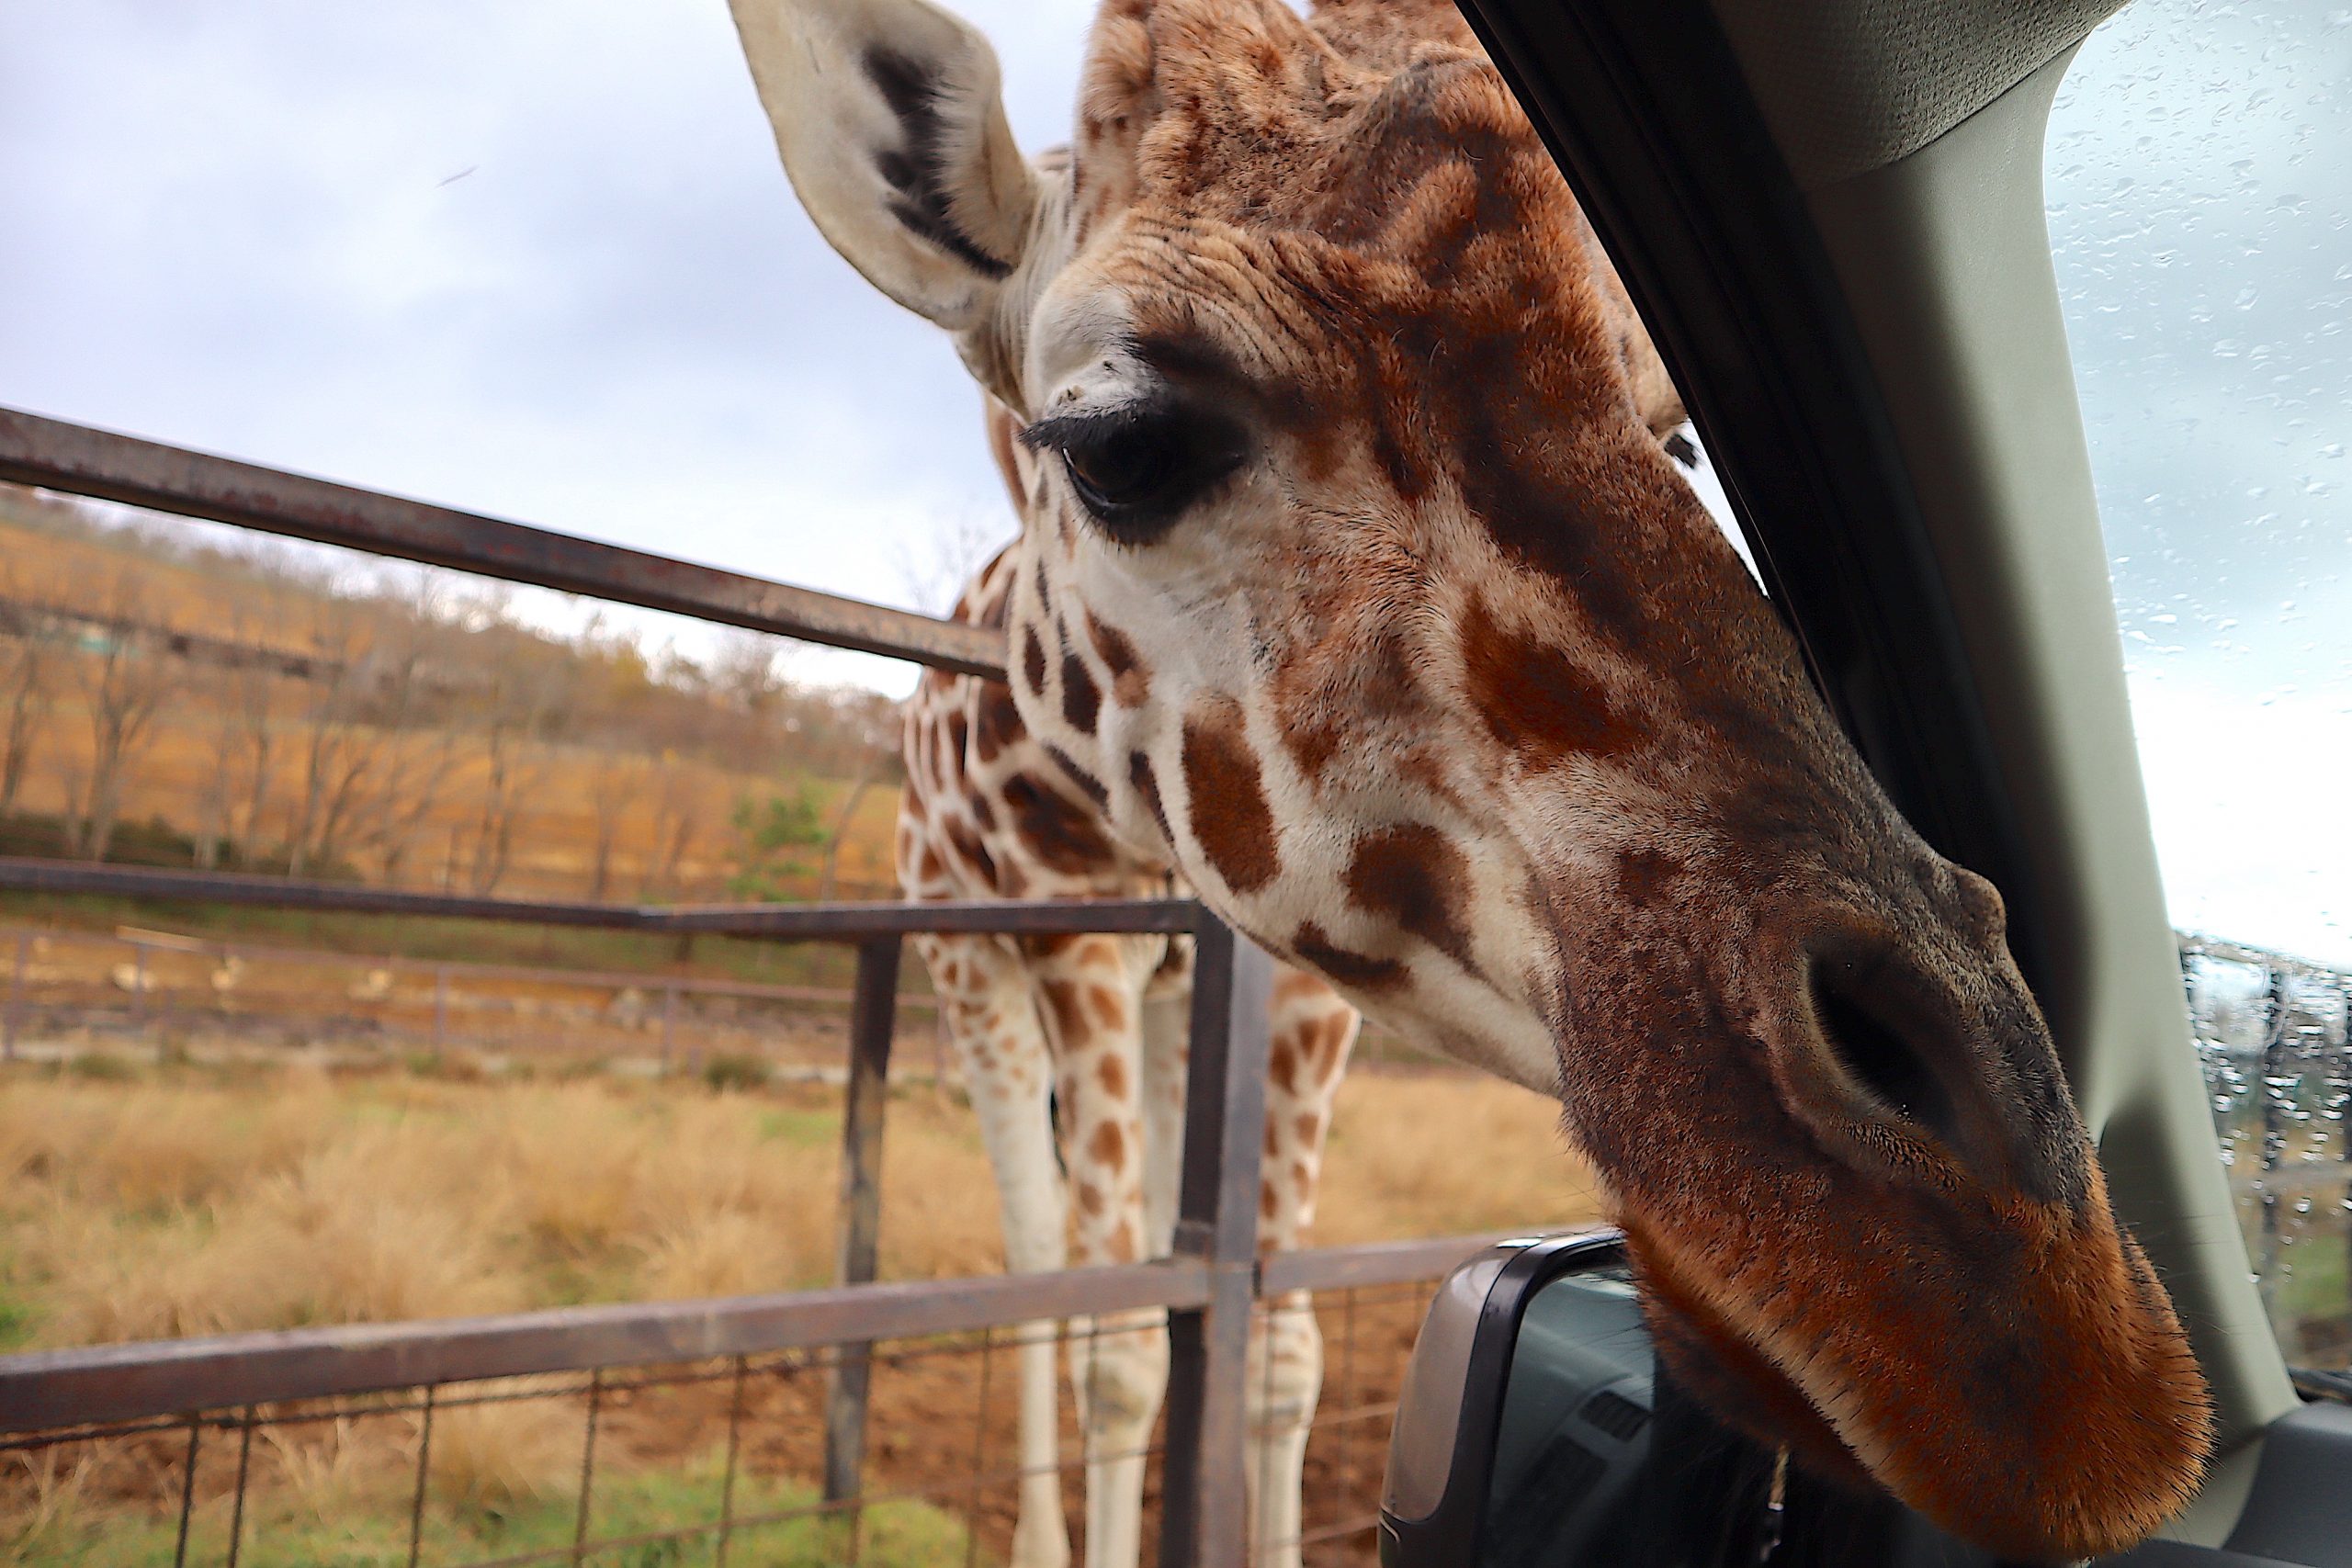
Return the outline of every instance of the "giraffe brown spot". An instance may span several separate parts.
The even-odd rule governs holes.
[[[917,872],[918,879],[924,883],[935,882],[944,874],[945,868],[933,847],[926,843],[922,848]]]
[[[944,829],[949,846],[978,877],[984,886],[994,886],[998,876],[998,864],[978,836],[968,825],[958,819],[949,819]]]
[[[1090,609],[1085,615],[1089,637],[1111,676],[1113,700],[1123,707],[1138,707],[1148,694],[1149,673],[1129,638],[1121,631],[1098,620]]]
[[[1273,1042],[1269,1054],[1269,1078],[1285,1092],[1295,1093],[1298,1066],[1297,1052],[1291,1042],[1285,1039]]]
[[[1024,683],[1033,693],[1042,695],[1045,689],[1046,671],[1046,655],[1033,626],[1023,630],[1022,671]]]
[[[1672,856],[1653,850],[1636,849],[1625,852],[1619,857],[1616,872],[1617,892],[1630,903],[1647,905],[1659,901],[1667,884],[1681,870],[1681,863]]]
[[[1340,737],[1337,728],[1303,716],[1283,726],[1283,739],[1301,772],[1311,783],[1319,782],[1322,773],[1338,749]]]
[[[1121,997],[1109,987],[1097,984],[1087,987],[1087,998],[1097,1023],[1105,1031],[1124,1030],[1127,1021],[1126,1005]]]
[[[1076,651],[1065,645],[1061,663],[1062,694],[1061,709],[1064,720],[1081,734],[1094,734],[1101,704],[1101,692],[1091,673]]]
[[[1046,959],[1058,956],[1075,946],[1082,939],[1076,933],[1048,933],[1023,937],[1019,940],[1022,949],[1026,955],[1035,959]]]
[[[1123,1215],[1105,1240],[1103,1253],[1108,1261],[1114,1263],[1130,1263],[1137,1260],[1140,1255],[1139,1240],[1132,1215]]]
[[[1114,1052],[1105,1052],[1097,1066],[1097,1077],[1104,1093],[1114,1100],[1122,1100],[1127,1095],[1129,1084],[1129,1073],[1125,1058]]]
[[[1001,797],[1012,814],[1014,830],[1023,848],[1048,868],[1067,874],[1080,874],[1092,869],[1110,857],[1110,847],[1094,818],[1029,774],[1021,773],[1006,780],[1000,791]]]
[[[984,790],[975,787],[966,793],[966,802],[973,816],[983,830],[994,831],[998,826],[994,806],[988,793]]]
[[[1638,718],[1617,709],[1599,682],[1548,643],[1498,627],[1480,599],[1474,598],[1463,620],[1461,643],[1472,705],[1498,741],[1543,765],[1574,755],[1619,755],[1639,744],[1645,733]]]
[[[1280,868],[1275,827],[1262,784],[1258,759],[1249,746],[1240,705],[1229,697],[1216,697],[1197,705],[1183,722],[1182,759],[1187,787],[1191,827],[1211,863],[1235,892],[1251,892],[1272,881]]]
[[[973,735],[973,755],[980,764],[991,763],[1003,751],[1021,739],[1024,731],[1010,687],[1001,682],[982,682]]]
[[[1261,1179],[1261,1189],[1260,1210],[1261,1219],[1272,1220],[1277,1213],[1278,1200],[1272,1183]]]
[[[1090,1181],[1078,1183],[1077,1193],[1078,1204],[1082,1213],[1090,1217],[1102,1215],[1106,1207],[1106,1201],[1100,1188]]]
[[[1027,892],[1030,878],[1016,861],[1006,860],[998,863],[994,890],[1005,898],[1020,898]]]
[[[1147,755],[1138,750],[1130,752],[1128,767],[1130,784],[1143,798],[1164,840],[1172,845],[1173,837],[1155,774]]]
[[[1058,977],[1048,977],[1042,982],[1040,988],[1047,1004],[1048,1012],[1056,1027],[1058,1039],[1066,1050],[1072,1042],[1082,1037],[1085,1031],[1085,1021],[1076,986],[1073,982]]]
[[[1469,964],[1469,940],[1459,913],[1468,890],[1468,866],[1462,851],[1438,829],[1425,823],[1404,823],[1366,835],[1356,844],[1344,881],[1352,905],[1393,920],[1407,932],[1430,943],[1466,967]]]
[[[1377,991],[1393,987],[1404,979],[1404,965],[1396,960],[1358,953],[1334,945],[1318,923],[1311,920],[1302,923],[1292,939],[1292,951],[1299,962],[1339,985],[1363,990]]]
[[[1321,1121],[1318,1114],[1310,1111],[1300,1114],[1295,1118],[1295,1128],[1296,1135],[1302,1143],[1311,1148],[1321,1134]]]
[[[968,727],[966,716],[960,708],[949,710],[944,720],[945,746],[950,755],[959,762],[964,757],[967,741]]]
[[[1337,1015],[1329,1020],[1326,1028],[1329,1039],[1318,1070],[1318,1079],[1327,1087],[1339,1076],[1344,1066],[1346,1049],[1350,1043],[1355,1021],[1347,1015]]]
[[[1106,1120],[1099,1124],[1089,1139],[1086,1147],[1087,1153],[1104,1169],[1114,1172],[1123,1168],[1126,1156],[1126,1138],[1118,1122]]]

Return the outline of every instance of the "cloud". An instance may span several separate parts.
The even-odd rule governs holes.
[[[979,434],[978,394],[941,333],[883,300],[829,250],[791,197],[723,7],[717,0],[518,0],[494,6],[418,0],[395,7],[319,6],[283,0],[192,9],[149,0],[88,0],[0,13],[0,185],[11,205],[10,244],[0,248],[0,400],[72,419],[891,603],[907,599],[904,564],[1005,507]],[[1087,8],[1005,3],[968,7],[1000,41],[1014,122],[1039,142],[1065,127]],[[805,669],[905,689],[910,671],[854,655],[815,655]]]

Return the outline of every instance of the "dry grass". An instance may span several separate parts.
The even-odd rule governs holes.
[[[685,1083],[453,1081],[390,1076],[335,1077],[310,1069],[215,1073],[184,1067],[96,1083],[23,1068],[8,1075],[0,1100],[0,1300],[17,1344],[58,1345],[310,1324],[461,1314],[592,1300],[690,1297],[804,1287],[828,1279],[833,1251],[837,1114],[829,1091],[799,1089],[718,1094]],[[1560,1147],[1552,1107],[1535,1097],[1476,1078],[1356,1077],[1344,1087],[1317,1239],[1335,1243],[1579,1220],[1594,1212],[1587,1179]],[[887,1278],[919,1278],[989,1271],[1001,1266],[995,1200],[975,1128],[964,1108],[925,1089],[899,1095],[886,1133],[882,1266]],[[502,1438],[485,1447],[522,1453],[529,1444]]]

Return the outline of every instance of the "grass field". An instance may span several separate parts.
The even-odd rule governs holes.
[[[698,1084],[607,1079],[456,1082],[402,1072],[337,1076],[306,1067],[128,1070],[109,1062],[107,1077],[22,1067],[0,1078],[0,1332],[9,1348],[327,1323],[436,1316],[598,1301],[686,1297],[801,1287],[824,1281],[831,1265],[838,1095],[816,1086],[716,1093]],[[1469,1077],[1355,1076],[1341,1088],[1317,1239],[1333,1244],[1580,1219],[1594,1212],[1589,1181],[1559,1145],[1553,1106],[1521,1090]],[[993,1191],[970,1114],[948,1093],[924,1087],[895,1093],[886,1136],[882,1270],[889,1278],[930,1278],[1001,1268]]]
[[[143,1337],[786,1289],[824,1283],[832,1265],[838,1093],[808,1085],[715,1090],[699,1081],[625,1079],[595,1070],[463,1081],[399,1069],[332,1073],[306,1066],[129,1066],[117,1055],[0,1070],[0,1348],[18,1349]],[[1337,1243],[1577,1222],[1596,1213],[1589,1183],[1558,1142],[1555,1107],[1521,1090],[1469,1077],[1358,1074],[1342,1086],[1316,1241]],[[413,1414],[264,1430],[255,1440],[242,1562],[370,1565],[402,1562],[420,1428]],[[576,1524],[582,1415],[576,1394],[443,1411],[429,1447],[428,1560],[511,1556],[568,1542]],[[174,1560],[175,1436],[0,1457],[0,1562],[143,1565]],[[898,1280],[988,1272],[1001,1267],[993,1190],[969,1112],[950,1089],[894,1088],[885,1143],[882,1274]],[[607,1411],[594,1524],[597,1537],[650,1534],[715,1516],[717,1395],[704,1388],[664,1415],[651,1404]],[[877,1464],[901,1486],[966,1472],[972,1418],[957,1415],[951,1441],[926,1430],[973,1401],[972,1368],[952,1357],[876,1375]],[[822,1378],[762,1384],[766,1448],[748,1450],[737,1512],[789,1513],[808,1501]],[[954,1508],[899,1502],[868,1517],[860,1561],[883,1567],[963,1561],[967,1524]],[[1351,1328],[1365,1348],[1333,1359],[1329,1397],[1388,1397],[1419,1308],[1402,1297]],[[738,1539],[728,1560],[799,1568],[845,1560],[837,1525],[805,1517]],[[233,1440],[218,1439],[191,1521],[191,1561],[218,1559],[230,1531]],[[1365,1430],[1354,1458],[1315,1450],[1316,1484],[1360,1513],[1376,1482],[1378,1431]],[[601,1559],[652,1567],[709,1561],[708,1540],[656,1541]],[[1010,1490],[971,1503],[981,1524],[980,1562],[995,1561],[1010,1522]],[[1010,1454],[1010,1398],[1000,1391],[989,1444]]]

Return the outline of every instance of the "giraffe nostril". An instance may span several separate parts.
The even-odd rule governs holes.
[[[1811,976],[1811,998],[1821,1035],[1835,1058],[1855,1083],[1897,1118],[1951,1141],[1956,1133],[1954,1105],[1932,1066],[1906,1037],[1906,1032],[1886,1015],[1900,1012],[1898,1002],[1860,983],[1852,971],[1841,965],[1816,964]]]

